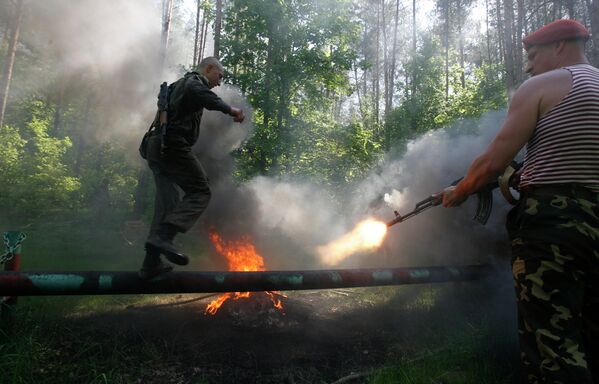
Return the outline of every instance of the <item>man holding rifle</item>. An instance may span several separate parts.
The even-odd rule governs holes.
[[[523,39],[528,59],[526,70],[532,77],[521,85],[512,98],[506,119],[500,131],[485,151],[475,159],[461,182],[443,191],[443,206],[448,207],[458,206],[470,195],[497,177],[508,165],[526,143],[527,150],[519,182],[520,201],[508,214],[507,227],[512,245],[512,268],[517,296],[519,332],[524,383],[599,383],[599,70],[590,66],[584,52],[584,46],[589,37],[587,29],[575,20],[557,20],[530,34]]]

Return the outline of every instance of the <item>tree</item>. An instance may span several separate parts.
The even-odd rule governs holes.
[[[161,42],[160,47],[160,67],[163,71],[165,65],[169,41],[170,30],[173,4],[173,0],[163,0],[162,5],[163,5],[162,22]]]
[[[599,0],[592,0],[590,6],[589,12],[590,14],[590,18],[592,46],[591,61],[594,66],[599,67]]]
[[[10,88],[17,47],[23,14],[23,0],[17,0],[15,4],[13,22],[10,28],[10,40],[2,78],[0,85],[0,128],[3,125],[6,108],[9,95]]]
[[[213,57],[220,58],[221,33],[222,23],[222,0],[216,0],[216,15],[214,23],[214,50]]]
[[[132,215],[133,219],[140,219],[148,206],[148,194],[150,182],[150,174],[148,168],[144,167],[139,171],[137,184]],[[162,27],[161,34],[160,57],[160,72],[164,71],[169,43],[169,39],[171,24],[173,0],[163,0],[162,5]]]

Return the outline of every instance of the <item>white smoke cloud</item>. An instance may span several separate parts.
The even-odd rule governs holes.
[[[161,81],[173,82],[183,73],[181,65],[190,63],[188,50],[193,44],[172,44],[183,39],[185,33],[173,23],[171,30],[171,39],[164,70],[160,66],[161,27],[162,13],[159,1],[136,0],[116,1],[77,0],[47,0],[26,3],[22,42],[39,56],[39,63],[54,68],[51,72],[31,73],[27,75],[36,79],[30,82],[41,89],[27,89],[30,94],[49,87],[49,94],[57,92],[60,87],[69,87],[76,90],[71,94],[81,98],[88,96],[93,103],[94,116],[86,133],[87,137],[103,140],[112,137],[131,144],[132,159],[138,161],[135,150],[144,129],[148,128],[156,109],[156,98]],[[66,103],[75,103],[79,100],[67,96]],[[47,77],[55,73],[57,78]]]
[[[498,131],[505,115],[504,111],[488,113],[479,120],[460,121],[451,127],[426,134],[410,142],[403,156],[395,159],[387,159],[378,166],[379,171],[371,173],[355,189],[346,191],[346,196],[335,201],[326,189],[306,181],[283,181],[262,177],[255,179],[248,184],[258,201],[259,213],[256,223],[264,231],[275,231],[313,258],[306,258],[306,263],[314,263],[315,247],[337,238],[352,229],[361,219],[374,215],[385,221],[393,219],[393,209],[403,214],[413,209],[416,203],[441,190],[463,175],[474,157],[482,151]],[[505,214],[509,207],[496,192],[494,199],[495,206],[488,224],[484,227],[472,220],[476,207],[476,198],[472,197],[459,208],[452,209],[434,208],[418,216],[390,228],[386,242],[378,253],[358,255],[348,260],[340,266],[383,266],[442,264],[454,264],[484,262],[506,254],[505,232],[503,228]]]

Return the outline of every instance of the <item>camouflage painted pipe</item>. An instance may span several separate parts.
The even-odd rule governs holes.
[[[302,290],[430,283],[473,280],[489,276],[493,269],[491,265],[471,265],[469,266],[375,269],[280,271],[246,272],[172,272],[147,280],[140,279],[136,272],[72,272],[60,273],[38,272],[33,273],[17,272],[0,272],[0,296],[57,295],[143,294],[168,293],[236,292],[255,291]]]

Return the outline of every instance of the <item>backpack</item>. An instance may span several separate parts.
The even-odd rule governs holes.
[[[168,106],[168,101],[170,93],[167,82],[163,82],[160,86],[160,90],[158,96],[157,106],[158,108],[154,118],[149,128],[143,137],[139,147],[139,153],[143,159],[147,159],[147,144],[149,139],[159,127],[162,140],[166,133],[168,118],[167,114]]]

